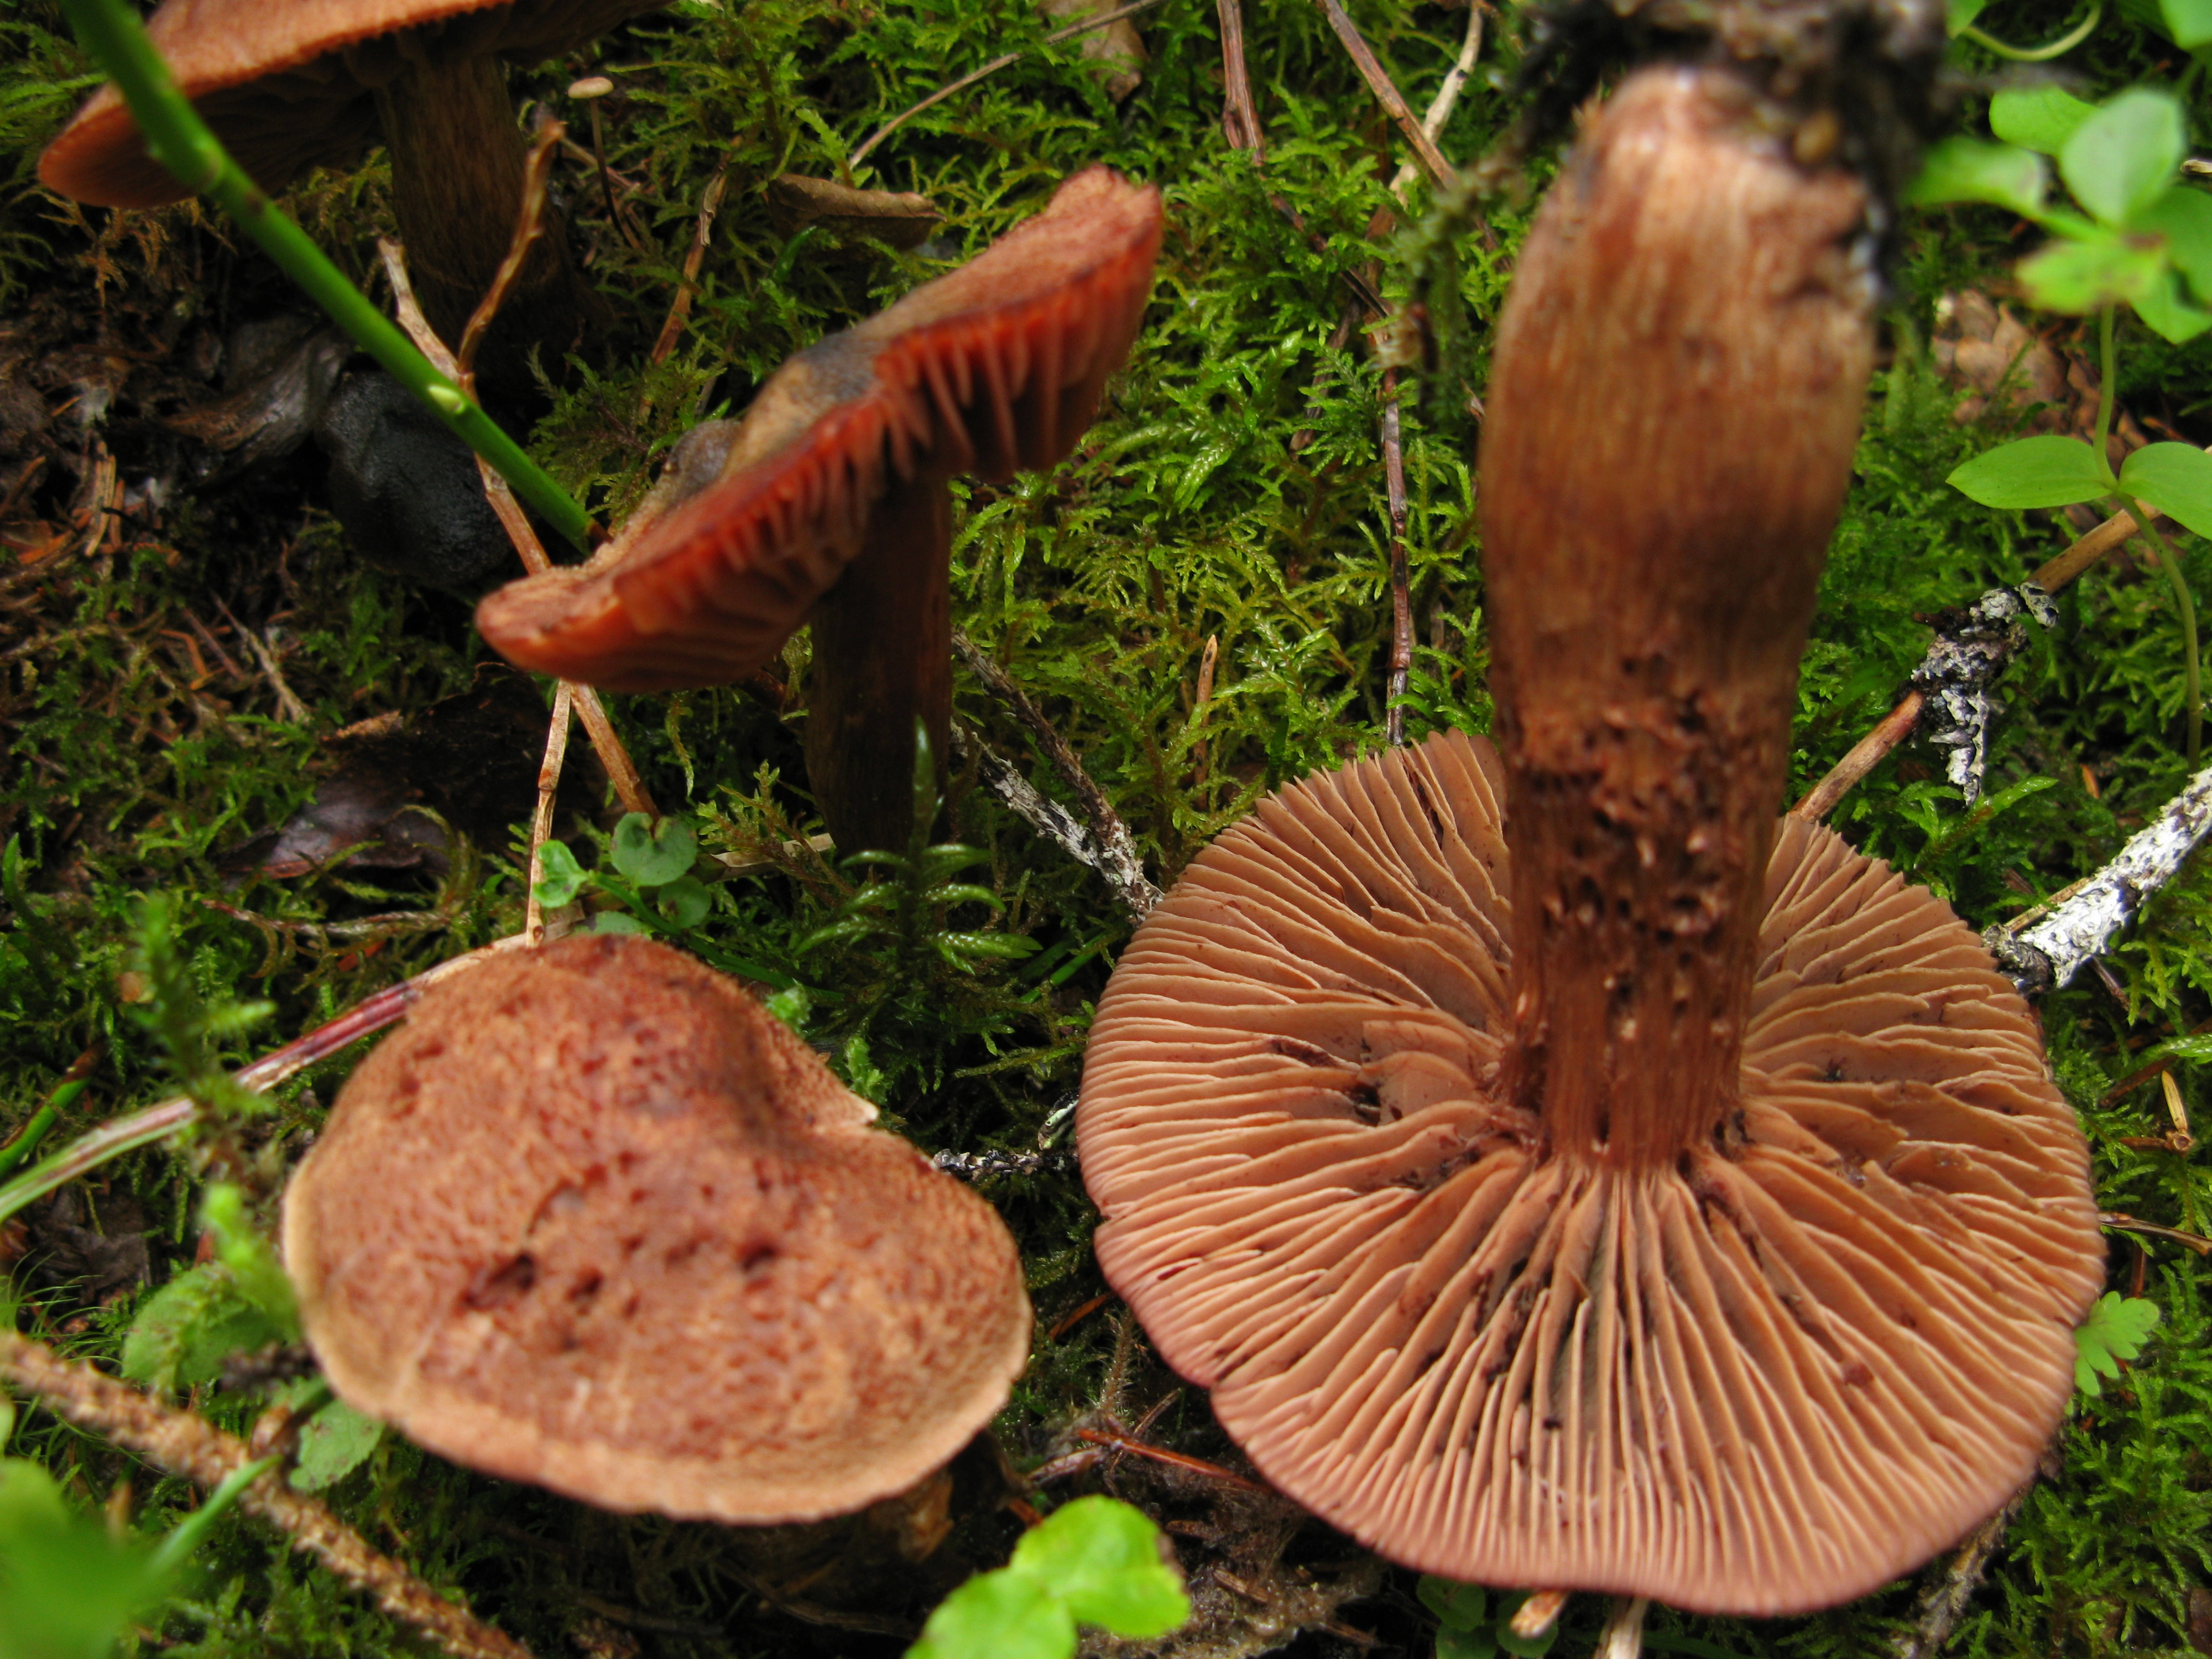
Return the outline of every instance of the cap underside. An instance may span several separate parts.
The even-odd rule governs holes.
[[[919,289],[880,315],[797,356],[760,391],[721,475],[640,536],[623,538],[588,564],[522,580],[489,596],[478,609],[478,627],[490,643],[517,665],[617,690],[647,692],[731,682],[768,662],[859,551],[870,510],[892,469],[904,477],[972,472],[994,480],[1058,465],[1090,422],[1106,377],[1121,364],[1142,318],[1160,236],[1158,193],[1097,167],[1067,180],[1048,209],[958,270]]]
[[[626,19],[659,8],[668,0],[540,0],[501,4],[487,0],[167,0],[148,21],[149,34],[178,83],[234,158],[265,191],[277,191],[309,167],[349,162],[377,131],[373,88],[398,71],[398,55],[390,38],[411,28],[422,42],[447,39],[455,49],[529,63],[563,54]],[[190,192],[148,155],[128,109],[111,84],[101,88],[48,147],[39,164],[41,182],[64,196],[98,205],[143,210],[180,201]]]
[[[872,1109],[844,1091],[805,1048],[729,981],[665,946],[612,936],[584,936],[493,963],[428,994],[414,1016],[358,1069],[285,1198],[285,1249],[316,1354],[339,1396],[454,1461],[609,1507],[741,1523],[799,1520],[852,1510],[904,1487],[949,1459],[1003,1404],[1025,1358],[1030,1322],[1015,1248],[991,1207],[895,1137],[862,1126]]]
[[[1495,756],[1456,732],[1290,787],[1211,847],[1143,927],[1109,986],[1087,1053],[1079,1132],[1085,1176],[1103,1213],[1099,1259],[1170,1364],[1212,1392],[1219,1420],[1284,1492],[1395,1560],[1458,1580],[1646,1595],[1687,1609],[1765,1615],[1828,1605],[1870,1590],[1962,1535],[2030,1474],[2073,1386],[2074,1328],[2103,1281],[2083,1139],[2047,1074],[2033,1018],[1948,907],[1819,827],[1785,823],[1772,856],[1739,1109],[1710,1145],[1661,1170],[1628,1170],[1547,1147],[1537,1120],[1497,1096],[1507,1009],[1508,888]]]

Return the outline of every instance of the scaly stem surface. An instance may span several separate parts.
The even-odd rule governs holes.
[[[589,516],[448,377],[440,374],[232,159],[180,92],[136,15],[119,0],[61,0],[62,7],[87,51],[114,81],[145,139],[149,153],[194,192],[210,195],[366,351],[427,405],[474,452],[483,456],[559,534],[582,550],[592,544]]]
[[[1529,238],[1500,330],[1483,454],[1486,553],[1512,864],[1514,1016],[1508,1084],[1519,1103],[1539,1113],[1556,1156],[1650,1168],[1727,1131],[1753,969],[1763,878],[1786,767],[1795,682],[1826,543],[1847,483],[1871,356],[1866,285],[1850,254],[1864,216],[1862,188],[1842,171],[1800,169],[1729,73],[1663,68],[1632,78],[1584,138]]]

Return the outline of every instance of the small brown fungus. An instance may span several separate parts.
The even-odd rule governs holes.
[[[586,564],[535,575],[496,592],[478,607],[479,630],[516,665],[610,690],[637,692],[730,683],[759,669],[810,617],[815,629],[806,732],[810,780],[839,848],[906,848],[911,825],[913,731],[919,717],[940,761],[948,750],[951,702],[950,477],[965,471],[994,482],[1060,463],[1090,422],[1106,379],[1125,359],[1149,294],[1161,230],[1159,194],[1097,167],[1064,183],[1048,207],[960,270],[918,289],[880,314],[799,353],[767,381],[741,422],[693,434],[685,456],[623,532]]]
[[[380,131],[392,157],[394,201],[418,296],[434,328],[454,343],[506,254],[522,200],[525,151],[501,61],[529,64],[558,57],[664,0],[166,0],[148,21],[148,33],[198,112],[255,182],[273,193],[313,166],[348,164]],[[187,189],[148,154],[127,107],[112,84],[98,91],[41,155],[40,179],[64,197],[113,208],[149,209],[183,200]],[[543,342],[555,362],[605,309],[571,264],[559,227],[550,217],[490,338],[486,372],[517,380],[527,346]]]
[[[1839,167],[1806,162],[1732,71],[1670,66],[1637,73],[1589,129],[1531,232],[1498,332],[1481,464],[1498,748],[1455,733],[1291,786],[1206,850],[1125,951],[1093,1024],[1078,1129],[1106,1276],[1265,1474],[1289,1494],[1394,1560],[1462,1581],[1603,1590],[1734,1615],[1800,1612],[1863,1595],[1957,1540],[2029,1478],[2072,1389],[2075,1328],[2102,1282],[2103,1259],[2082,1136],[2048,1073],[2034,1018],[1948,908],[1820,828],[1777,820],[1796,676],[1821,561],[1847,480],[1870,354],[1863,187]]]
[[[446,1457],[609,1508],[747,1524],[803,1520],[852,1510],[908,1486],[951,1458],[1005,1401],[1025,1358],[1030,1321],[1015,1244],[989,1206],[896,1137],[868,1127],[875,1109],[844,1089],[809,1048],[735,983],[668,947],[632,936],[580,935],[489,963],[428,993],[409,1021],[357,1068],[285,1196],[284,1248],[313,1348],[338,1396]]]

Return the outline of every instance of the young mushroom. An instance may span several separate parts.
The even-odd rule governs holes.
[[[454,1462],[614,1509],[743,1523],[804,1520],[852,1510],[910,1486],[953,1455],[1004,1403],[1026,1356],[1030,1320],[1016,1245],[990,1206],[896,1137],[868,1127],[875,1109],[844,1089],[810,1049],[738,986],[672,949],[632,935],[580,935],[494,962],[435,988],[355,1073],[285,1195],[283,1242],[312,1346],[338,1396]]]
[[[624,21],[667,3],[654,0],[164,0],[147,27],[184,94],[246,172],[272,193],[313,166],[347,163],[380,131],[392,160],[394,202],[416,293],[434,328],[455,343],[507,252],[522,199],[525,151],[501,60],[526,64],[561,56]],[[183,200],[185,188],[148,155],[127,108],[112,84],[98,91],[40,157],[40,181],[64,196],[109,207],[146,209]],[[495,379],[518,380],[527,348],[541,343],[555,362],[606,309],[570,262],[556,216],[550,215],[488,343],[483,369]]]
[[[1482,451],[1486,571],[1500,754],[1457,734],[1293,785],[1204,853],[1125,952],[1093,1025],[1079,1127],[1103,1265],[1173,1366],[1211,1389],[1221,1422],[1284,1491],[1395,1560],[1464,1581],[1596,1589],[1739,1615],[1806,1610],[1865,1593],[1960,1537],[2030,1476],[2072,1388],[2075,1328],[2103,1281],[2084,1141],[2046,1069],[2034,1018],[1948,907],[1819,829],[1777,825],[1799,654],[1850,461],[1870,353],[1863,188],[1848,172],[1793,155],[1790,125],[1731,70],[1675,66],[1639,71],[1588,129],[1530,234],[1499,331]]]
[[[876,317],[804,350],[766,382],[740,423],[691,435],[684,454],[623,533],[586,564],[521,580],[485,599],[477,617],[484,638],[516,665],[617,691],[659,690],[734,682],[766,663],[803,620],[814,623],[806,743],[810,780],[838,848],[905,850],[912,828],[913,734],[919,717],[939,757],[949,752],[951,477],[966,471],[992,481],[1058,465],[1091,422],[1105,380],[1124,360],[1149,295],[1161,229],[1159,196],[1101,167],[1070,178],[1047,209],[959,270],[918,289]]]

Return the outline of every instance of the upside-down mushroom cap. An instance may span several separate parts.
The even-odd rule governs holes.
[[[180,88],[239,164],[265,190],[275,192],[312,166],[342,164],[356,155],[376,131],[375,89],[399,70],[396,35],[406,29],[458,55],[491,55],[526,63],[560,56],[623,21],[666,3],[665,0],[164,0],[146,27]],[[40,178],[49,188],[74,199],[115,208],[148,209],[182,200],[189,191],[148,154],[128,109],[112,84],[101,88],[48,147],[40,161]]]
[[[478,607],[478,629],[518,665],[612,690],[643,692],[728,683],[765,664],[860,550],[871,507],[889,478],[972,472],[992,481],[1058,465],[1089,424],[1106,378],[1122,363],[1142,318],[1161,234],[1159,192],[1097,167],[1068,179],[1045,210],[957,270],[921,287],[877,316],[799,353],[762,387],[710,483],[691,483],[586,564],[531,577],[495,592]]]
[[[1005,1401],[1025,1358],[1030,1321],[1015,1244],[991,1207],[893,1135],[866,1127],[874,1109],[846,1091],[808,1048],[735,983],[672,949],[636,937],[584,935],[493,962],[437,988],[356,1072],[285,1196],[284,1249],[313,1350],[338,1396],[454,1462],[607,1507],[732,1522],[791,1522],[849,1510],[907,1487],[951,1458]]]
[[[1948,907],[1820,827],[1787,822],[1772,852],[1738,1106],[1709,1145],[1634,1175],[1547,1141],[1536,1118],[1498,1098],[1510,933],[1498,763],[1486,744],[1452,733],[1286,787],[1207,849],[1139,930],[1103,1000],[1085,1060],[1079,1138],[1104,1270],[1173,1367],[1207,1389],[1222,1423],[1283,1491],[1395,1561],[1463,1581],[1610,1590],[1720,1613],[1772,1614],[1827,1605],[1872,1589],[1964,1534],[2030,1475],[2073,1387],[2074,1328],[2100,1285],[2102,1257],[2082,1137],[2047,1073],[2033,1018]]]

